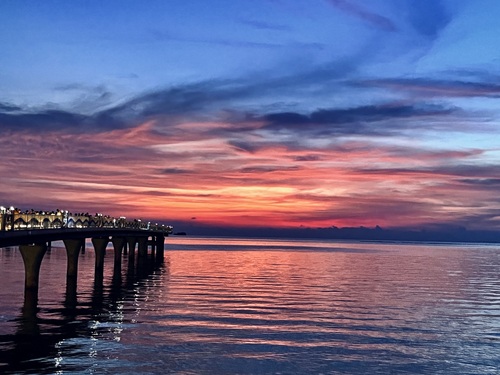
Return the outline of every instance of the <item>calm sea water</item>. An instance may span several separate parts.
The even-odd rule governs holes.
[[[35,317],[23,311],[23,261],[17,248],[0,249],[0,373],[11,374],[393,374],[500,374],[500,246],[481,244],[400,244],[283,240],[272,240],[169,237],[167,241],[164,265],[158,268],[152,265],[130,269],[125,256],[121,272],[113,273],[113,250],[107,252],[103,287],[94,285],[94,254],[90,245],[80,259],[77,295],[66,290],[66,255],[63,248],[54,247],[44,258],[40,278],[39,309]]]

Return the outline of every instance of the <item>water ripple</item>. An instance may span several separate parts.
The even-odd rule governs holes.
[[[170,239],[164,266],[140,275],[127,272],[126,260],[119,281],[108,269],[103,290],[94,289],[91,278],[81,278],[78,288],[78,305],[72,309],[61,305],[65,298],[64,275],[65,254],[53,250],[41,278],[45,284],[40,292],[39,337],[47,348],[16,367],[6,358],[0,358],[7,373],[75,373],[155,374],[159,373],[196,374],[300,374],[308,373],[361,374],[497,374],[499,370],[500,330],[500,251],[494,245],[433,245],[230,239],[178,239]],[[18,255],[0,253],[0,260],[7,268],[4,289],[0,295],[3,306],[0,312],[0,348],[16,353],[25,342],[14,331],[20,327],[15,308],[22,303],[11,296],[18,282],[13,271]],[[81,258],[80,274],[92,274],[94,259],[90,250]],[[111,251],[105,261],[113,262]]]

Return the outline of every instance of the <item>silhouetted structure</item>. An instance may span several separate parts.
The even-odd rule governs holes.
[[[108,243],[112,242],[115,254],[114,261],[115,271],[121,267],[122,254],[127,248],[129,260],[135,258],[135,248],[138,243],[138,259],[148,258],[148,247],[154,261],[159,263],[163,262],[164,240],[172,231],[172,226],[153,224],[136,219],[127,221],[125,217],[116,218],[100,214],[72,214],[67,211],[56,210],[51,212],[29,210],[23,212],[13,207],[6,209],[3,205],[0,209],[0,247],[18,246],[22,256],[25,268],[25,306],[37,306],[39,273],[43,257],[53,241],[63,241],[66,249],[67,257],[67,280],[68,290],[76,290],[79,253],[85,248],[85,242],[87,238],[91,239],[96,254],[95,261],[95,279],[96,285],[102,283],[104,266],[104,256]]]

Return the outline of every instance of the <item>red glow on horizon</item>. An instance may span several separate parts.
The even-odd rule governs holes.
[[[5,189],[5,201],[34,206],[51,206],[159,220],[167,223],[171,220],[187,222],[196,217],[195,222],[207,225],[266,227],[332,227],[361,226],[374,227],[413,226],[436,222],[452,222],[459,216],[467,216],[470,211],[482,209],[482,203],[489,198],[493,205],[495,193],[485,186],[465,184],[452,168],[440,167],[444,160],[461,160],[481,155],[481,151],[429,151],[349,140],[328,145],[321,141],[316,147],[311,139],[309,149],[293,149],[266,141],[260,143],[258,133],[251,133],[247,138],[254,149],[250,151],[234,146],[235,142],[212,132],[225,132],[229,125],[222,123],[182,123],[166,132],[158,132],[153,121],[133,128],[108,131],[98,134],[82,134],[74,135],[58,133],[40,135],[21,133],[16,138],[18,143],[31,143],[30,151],[21,150],[15,143],[1,142],[7,156],[0,168],[10,188]],[[46,162],[49,151],[51,163]]]

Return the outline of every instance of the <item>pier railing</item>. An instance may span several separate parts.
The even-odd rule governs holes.
[[[22,211],[13,207],[7,208],[0,206],[0,231],[30,230],[45,229],[80,228],[121,228],[162,231],[169,235],[173,230],[172,226],[164,225],[138,219],[128,220],[123,216],[117,218],[111,216],[98,213],[94,215],[87,213],[71,213],[67,211],[58,209],[54,211],[33,211],[35,210]]]

